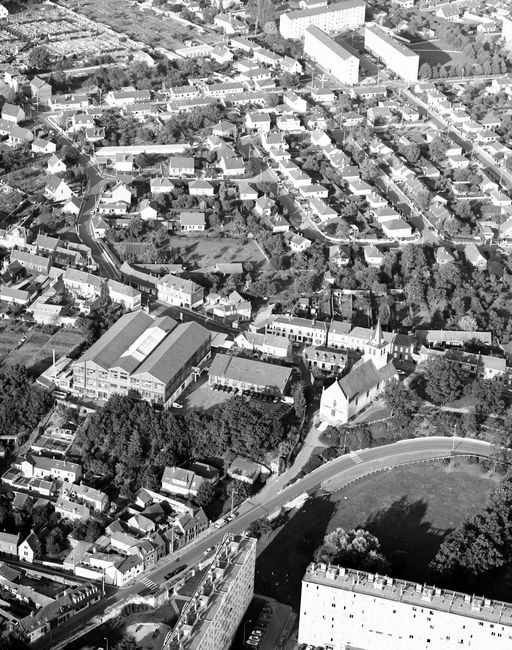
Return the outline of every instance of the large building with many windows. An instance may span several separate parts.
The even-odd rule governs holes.
[[[304,53],[319,65],[324,70],[342,83],[352,85],[358,83],[359,73],[359,59],[350,52],[340,45],[319,28],[313,25],[309,27],[305,30],[304,43]]]
[[[281,15],[279,28],[282,37],[289,39],[302,39],[308,27],[315,26],[326,32],[337,32],[350,29],[355,29],[363,25],[365,21],[365,4],[363,0],[346,0],[325,6],[288,12]]]
[[[229,535],[224,537],[222,544],[218,547],[212,563],[204,575],[190,599],[185,605],[175,626],[163,642],[162,650],[228,650],[231,646],[237,629],[253,597],[256,551],[256,539],[240,535]]]
[[[400,77],[407,81],[417,81],[419,70],[419,55],[409,48],[403,43],[381,29],[373,25],[366,25],[364,45],[365,49],[372,53],[384,63],[386,67]]]
[[[157,404],[170,405],[198,375],[203,364],[210,357],[211,333],[196,322],[179,323],[168,317],[153,317],[140,310],[124,315],[73,364],[73,380],[72,389],[76,394],[98,400],[106,400],[114,394],[126,394],[131,390],[137,391],[143,399]]]
[[[494,650],[508,650],[512,645],[512,604],[369,573],[321,563],[310,563],[303,578],[302,585],[298,643],[331,650],[436,650],[453,650],[463,648]]]

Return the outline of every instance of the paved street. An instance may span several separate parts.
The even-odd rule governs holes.
[[[122,588],[114,595],[95,606],[94,611],[88,610],[57,630],[52,639],[37,644],[37,648],[50,650],[56,641],[65,637],[70,631],[91,618],[92,614],[103,612],[109,606],[123,601],[147,589],[148,580],[157,584],[162,584],[167,573],[183,565],[191,566],[201,559],[205,550],[209,547],[220,542],[226,533],[236,533],[248,527],[250,523],[268,515],[305,492],[312,493],[321,488],[330,491],[335,491],[369,474],[406,463],[429,460],[441,457],[449,457],[453,454],[467,454],[490,457],[493,447],[487,442],[465,438],[430,437],[401,441],[381,447],[363,450],[343,456],[327,463],[310,474],[287,487],[283,487],[298,470],[296,466],[282,475],[273,479],[256,495],[240,506],[238,518],[219,529],[212,526],[206,535],[194,543],[184,551],[161,559],[152,570],[144,573],[137,581]]]

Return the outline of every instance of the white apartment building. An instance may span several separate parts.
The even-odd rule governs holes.
[[[320,563],[310,563],[302,582],[298,643],[331,650],[348,650],[352,648],[363,650],[451,650],[462,648],[505,650],[512,647],[512,604],[373,574]]]
[[[365,49],[372,53],[382,61],[388,68],[406,81],[417,81],[419,69],[419,55],[414,52],[404,44],[374,25],[365,25],[365,38],[364,45]]]
[[[359,59],[340,45],[319,28],[313,25],[305,29],[304,38],[304,53],[317,63],[324,70],[342,83],[352,85],[358,83],[359,73]]]
[[[218,549],[212,563],[189,601],[185,605],[175,626],[163,642],[163,650],[228,650],[231,646],[236,630],[250,603],[253,596],[256,552],[256,539],[238,535],[226,535]]]
[[[302,39],[307,28],[311,26],[318,27],[327,33],[357,28],[364,24],[365,18],[365,4],[363,0],[345,0],[328,6],[288,12],[281,15],[279,28],[282,36],[288,39]]]

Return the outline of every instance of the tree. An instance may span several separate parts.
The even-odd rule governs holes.
[[[340,527],[326,535],[322,544],[315,553],[315,561],[333,564],[338,564],[344,567],[373,572],[386,573],[390,565],[381,551],[379,540],[365,529],[354,529],[347,532]]]
[[[425,385],[425,391],[428,397],[436,404],[445,404],[458,398],[462,395],[463,389],[463,384],[458,370],[455,365],[448,359],[444,357],[436,357],[428,360],[426,364],[424,373]]]
[[[51,58],[47,48],[41,45],[36,45],[31,51],[29,55],[29,61],[28,59],[29,66],[33,69],[40,71],[48,69],[51,63]]]
[[[414,399],[412,394],[408,387],[397,379],[394,379],[387,384],[383,395],[385,401],[397,423],[403,426],[407,425],[411,419],[414,411]]]
[[[0,435],[24,434],[31,432],[49,410],[54,402],[52,397],[34,384],[25,367],[21,366],[11,366],[6,364],[0,370]]]
[[[428,62],[424,62],[420,67],[419,72],[419,77],[422,79],[430,79],[432,75],[432,71],[430,66]]]
[[[306,413],[306,407],[307,405],[305,395],[305,387],[303,381],[298,381],[293,385],[292,390],[292,396],[294,400],[294,409],[296,414],[298,418],[302,420]]]
[[[472,383],[470,393],[472,397],[476,415],[481,418],[485,418],[491,414],[499,415],[503,412],[504,404],[502,397],[503,387],[501,382],[497,379],[481,379]]]
[[[67,545],[67,543],[61,528],[57,526],[51,529],[47,536],[45,541],[46,551],[47,555],[54,557],[58,555]]]
[[[212,482],[208,481],[203,481],[200,486],[198,490],[197,494],[195,498],[196,503],[201,507],[206,507],[214,500],[216,492],[216,487]]]

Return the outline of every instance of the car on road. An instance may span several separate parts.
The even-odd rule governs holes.
[[[226,517],[226,521],[228,522],[231,521],[236,518],[237,514],[236,513],[232,513]]]
[[[207,556],[208,555],[214,550],[214,547],[208,547],[203,553],[203,555]]]
[[[175,569],[164,576],[164,580],[168,580],[178,574],[186,568],[186,565],[180,565]]]
[[[215,528],[220,528],[227,523],[226,519],[222,518],[218,520],[213,524]]]

